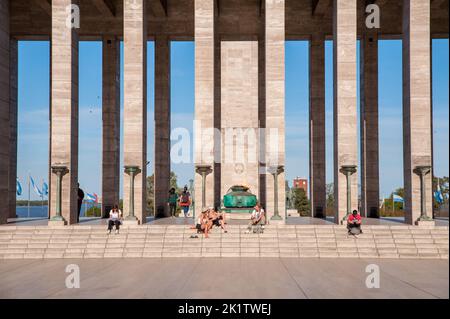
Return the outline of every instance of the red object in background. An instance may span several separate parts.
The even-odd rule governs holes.
[[[306,194],[307,192],[308,194],[308,181],[307,179],[298,177],[299,178],[294,179],[293,183],[293,187],[295,188],[299,188],[304,190]]]

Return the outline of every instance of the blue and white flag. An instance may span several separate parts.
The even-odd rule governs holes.
[[[49,188],[47,183],[43,182],[42,189],[43,196],[48,196],[48,192]]]
[[[18,179],[16,181],[16,192],[18,196],[21,196],[22,194],[22,187]]]
[[[404,203],[404,199],[398,195],[397,194],[393,194],[393,201],[396,203]]]
[[[87,193],[85,199],[86,201],[93,202],[97,202],[97,198],[96,194],[92,195],[92,194]]]
[[[30,180],[33,188],[37,195],[41,197],[43,196],[43,194],[41,190],[39,190],[39,189],[36,185],[32,177],[30,175]]]
[[[441,190],[440,185],[439,186],[438,184],[437,189],[434,193],[434,196],[435,200],[438,204],[442,204],[444,201],[444,197]]]

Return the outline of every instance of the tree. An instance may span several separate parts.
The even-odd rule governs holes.
[[[300,216],[310,216],[310,203],[308,198],[304,189],[299,188],[295,188],[291,191],[293,191],[293,205],[295,209],[299,212]]]
[[[328,208],[333,208],[334,206],[334,183],[330,183],[326,185],[326,204]]]

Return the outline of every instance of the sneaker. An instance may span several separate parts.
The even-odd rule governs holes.
[[[116,230],[115,234],[117,234],[115,235],[119,234],[119,230]]]
[[[110,235],[111,234],[111,230],[108,230],[107,233],[107,235]]]
[[[250,232],[248,229],[245,233],[245,234],[249,234]]]

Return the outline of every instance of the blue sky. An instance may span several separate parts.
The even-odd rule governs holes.
[[[28,173],[39,183],[48,178],[49,102],[49,42],[35,42],[25,41],[19,43],[19,107],[18,176],[25,190]],[[380,136],[380,190],[382,195],[387,195],[396,188],[403,186],[402,135],[402,42],[395,40],[387,40],[379,42],[379,114]],[[79,178],[81,186],[87,192],[101,194],[101,146],[102,42],[81,42],[79,62],[80,73],[79,100],[80,109],[79,118]],[[287,156],[286,171],[289,181],[298,176],[309,177],[308,120],[309,87],[308,70],[308,41],[288,41],[286,45],[286,148]],[[433,40],[433,84],[435,159],[435,175],[440,176],[449,176],[449,40]],[[171,96],[172,128],[181,127],[191,131],[194,112],[194,42],[173,42],[171,62]],[[326,135],[327,157],[327,181],[331,182],[333,178],[333,89],[332,41],[326,41]],[[148,42],[148,146],[149,174],[153,172],[154,92],[154,42]],[[193,164],[180,164],[171,166],[179,177],[179,185],[185,185],[193,176]],[[33,193],[32,198],[38,197]]]

